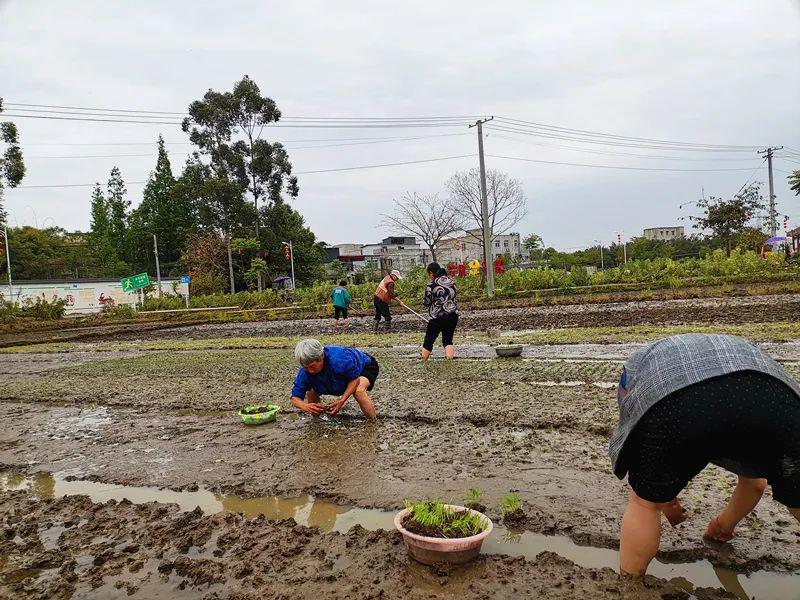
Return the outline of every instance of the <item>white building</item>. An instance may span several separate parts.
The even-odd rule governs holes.
[[[463,235],[441,240],[437,248],[437,260],[442,265],[461,262],[463,255],[463,261],[467,262],[474,259],[483,260],[481,244],[482,231],[478,229],[466,231]],[[522,252],[521,242],[519,232],[506,234],[495,235],[491,244],[492,256],[493,260],[500,256],[508,254],[513,258],[522,258]],[[461,251],[457,247],[457,240],[461,246]]]
[[[396,269],[402,272],[409,269],[415,265],[424,265],[431,260],[429,250],[414,237],[408,236],[390,236],[375,244],[367,244],[362,247],[362,251],[366,265],[375,268],[380,268],[380,259],[385,258],[388,269]]]
[[[657,227],[644,229],[643,234],[644,238],[650,240],[656,240],[667,241],[685,237],[684,236],[684,226],[677,226],[675,227]]]

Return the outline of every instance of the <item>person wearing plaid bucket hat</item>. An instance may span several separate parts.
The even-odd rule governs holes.
[[[800,386],[774,359],[746,340],[728,335],[684,334],[659,340],[640,348],[624,366],[617,391],[619,419],[608,448],[615,475],[622,480],[627,475],[631,490],[620,529],[620,572],[630,576],[643,576],[659,547],[661,513],[675,527],[688,517],[677,496],[692,479],[711,462],[738,475],[738,482],[725,509],[709,522],[704,538],[722,543],[734,538],[736,525],[756,507],[769,483],[775,500],[785,505],[800,522]]]

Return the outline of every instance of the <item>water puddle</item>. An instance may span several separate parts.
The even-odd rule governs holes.
[[[70,495],[87,495],[93,502],[120,501],[125,498],[134,503],[156,502],[177,504],[181,510],[190,511],[198,507],[210,514],[226,510],[237,512],[253,517],[262,514],[270,520],[293,518],[298,524],[319,528],[323,531],[344,533],[357,524],[369,530],[393,529],[394,512],[341,505],[311,496],[302,496],[294,498],[274,497],[244,498],[222,494],[201,488],[196,491],[176,491],[147,487],[124,486],[80,480],[67,481],[62,474],[41,473],[30,476],[22,476],[8,472],[0,472],[0,490],[29,490],[41,499]],[[800,598],[800,573],[787,573],[760,571],[748,575],[713,565],[707,561],[672,563],[656,560],[651,565],[647,573],[669,580],[689,592],[695,587],[722,587],[740,599],[781,600]],[[493,533],[484,543],[482,553],[521,556],[531,560],[544,551],[554,552],[586,568],[617,568],[619,559],[617,550],[579,545],[566,536],[540,534],[496,525]],[[59,528],[51,528],[42,532],[44,544],[55,545],[61,532]]]

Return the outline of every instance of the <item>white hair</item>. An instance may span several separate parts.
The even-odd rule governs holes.
[[[302,340],[296,345],[294,353],[296,358],[300,363],[302,365],[307,365],[321,359],[324,355],[324,347],[318,340],[311,338]]]

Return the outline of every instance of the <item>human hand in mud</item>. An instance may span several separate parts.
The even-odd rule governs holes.
[[[327,409],[327,413],[331,415],[335,415],[340,411],[344,404],[347,398],[341,398],[330,405]]]
[[[677,526],[688,518],[688,514],[677,499],[665,504],[661,509],[664,515],[673,527]]]
[[[299,407],[300,409],[309,414],[316,416],[318,416],[323,413],[327,409],[321,404],[317,403],[303,402]]]

